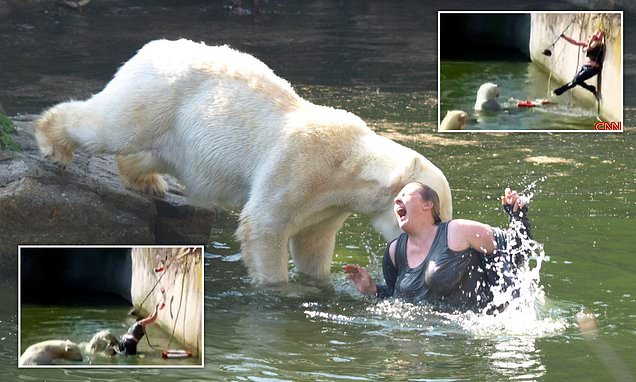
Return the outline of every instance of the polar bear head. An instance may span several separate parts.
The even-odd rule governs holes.
[[[446,115],[440,124],[439,131],[456,130],[462,130],[466,125],[468,117],[466,112],[459,110],[449,110]]]
[[[476,100],[474,107],[474,110],[479,111],[496,111],[500,109],[500,107],[496,99],[499,95],[499,90],[498,85],[489,82],[481,85],[477,93]]]
[[[369,215],[372,226],[388,240],[398,237],[402,231],[397,222],[394,209],[394,199],[405,185],[414,182],[419,182],[433,189],[438,195],[440,203],[440,217],[442,221],[448,221],[452,219],[452,197],[449,183],[441,170],[426,158],[413,150],[400,146],[402,153],[395,149],[391,151],[400,160],[400,165],[395,165],[392,175],[388,180],[387,189],[381,193],[387,198],[378,199],[374,206],[376,211]],[[375,165],[379,167],[377,161]]]
[[[88,345],[90,352],[95,353],[99,352],[103,352],[109,355],[113,355],[115,352],[114,348],[118,346],[119,342],[117,338],[110,331],[106,330],[103,330],[98,332],[93,336]]]

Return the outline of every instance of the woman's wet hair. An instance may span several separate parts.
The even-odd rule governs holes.
[[[426,185],[419,182],[413,182],[419,186],[419,193],[422,199],[426,201],[431,201],[433,205],[432,214],[436,225],[437,224],[441,223],[440,212],[440,204],[439,197],[436,191]]]

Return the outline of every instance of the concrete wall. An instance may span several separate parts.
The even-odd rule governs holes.
[[[155,305],[161,303],[163,299],[161,288],[165,288],[166,296],[166,305],[164,309],[160,310],[157,322],[169,335],[174,331],[174,339],[196,355],[202,350],[202,300],[203,296],[202,273],[202,247],[197,248],[134,248],[131,255],[132,261],[132,270],[131,293],[133,304],[139,313],[145,316],[149,315],[154,309]],[[166,269],[162,271],[157,271],[162,265]],[[173,344],[172,348],[179,348],[178,344]]]
[[[531,21],[530,44],[530,56],[532,61],[552,73],[551,85],[553,89],[571,80],[585,61],[585,52],[579,47],[571,44],[563,39],[559,39],[554,46],[550,46],[565,29],[565,35],[578,40],[586,40],[600,27],[606,32],[606,50],[602,72],[600,76],[594,77],[586,82],[600,88],[600,106],[601,118],[606,121],[622,121],[623,90],[622,85],[622,58],[621,23],[620,14],[605,14],[589,13],[567,14],[532,14]],[[590,107],[596,107],[596,102],[592,94],[586,90],[578,86],[571,90],[575,99]],[[546,56],[542,53],[548,47],[552,52],[552,56]]]

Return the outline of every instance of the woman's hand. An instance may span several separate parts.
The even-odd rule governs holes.
[[[503,206],[511,206],[514,213],[518,213],[525,206],[525,202],[523,200],[517,192],[509,188],[505,188],[504,195],[501,197]]]
[[[377,287],[373,281],[368,271],[364,268],[357,265],[351,264],[347,264],[342,267],[349,279],[353,281],[358,291],[366,295],[375,295],[377,292]]]

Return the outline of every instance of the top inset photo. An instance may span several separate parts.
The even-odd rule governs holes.
[[[438,74],[438,131],[529,132],[623,132],[623,12],[448,12],[440,11],[438,15]]]

